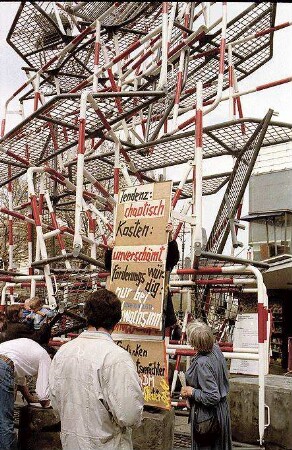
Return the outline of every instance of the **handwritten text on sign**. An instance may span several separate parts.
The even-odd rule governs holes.
[[[165,271],[164,268],[166,256],[166,245],[159,245],[155,246],[137,246],[129,250],[129,247],[114,247],[112,258],[111,285],[122,302],[122,322],[135,326],[151,328],[160,328],[162,316],[161,311],[161,303],[156,300],[163,295]]]
[[[118,247],[127,245],[131,246],[140,245],[142,239],[145,245],[167,244],[167,233],[165,229],[169,219],[170,209],[171,188],[172,182],[163,182],[161,183],[156,183],[131,187],[121,190],[117,207],[117,211],[115,227],[115,243]]]
[[[141,341],[138,343],[134,341],[125,340],[115,342],[121,347],[128,351],[132,357],[142,384],[144,399],[146,405],[153,406],[165,409],[170,409],[170,397],[166,359],[166,354],[164,342],[160,341],[155,342],[151,341]]]
[[[120,323],[142,328],[162,329],[162,309],[164,297],[165,269],[168,236],[165,228],[169,219],[172,182],[164,182],[154,184],[144,185],[127,188],[120,191],[115,226],[115,245],[112,255],[112,265],[109,288],[122,300],[122,319]]]

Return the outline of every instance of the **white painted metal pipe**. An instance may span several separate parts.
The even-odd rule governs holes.
[[[168,58],[167,60],[168,52],[168,2],[162,2],[162,43],[161,68],[159,81],[158,86],[159,90],[160,89],[165,87],[167,83],[167,64]]]
[[[129,175],[126,165],[123,163],[120,164],[121,170],[121,171],[128,187],[133,186],[133,183]]]
[[[60,234],[60,230],[59,229],[55,229],[55,230],[50,231],[44,234],[43,235],[44,239],[46,240],[56,236],[56,235]]]
[[[260,445],[262,445],[264,436],[265,426],[265,381],[266,359],[265,353],[266,351],[266,347],[265,342],[259,342],[259,366],[258,370],[259,374],[259,427]],[[259,308],[258,314],[262,313],[261,312],[261,304],[263,308],[265,304],[264,287],[263,278],[261,273],[256,267],[249,265],[248,269],[256,276],[258,288],[258,302]],[[261,332],[260,327],[260,319],[259,322],[259,337]]]
[[[36,217],[34,217],[36,223],[37,245],[37,249],[39,249],[42,259],[48,259],[47,251],[43,234],[41,223],[41,219],[38,212],[34,208],[34,203],[36,206],[36,197],[33,180],[33,173],[43,173],[45,169],[41,167],[30,167],[27,171],[28,192],[32,200],[32,209],[34,214],[36,214]],[[48,295],[49,305],[55,308],[56,304],[51,277],[49,264],[44,265],[44,272],[46,284]],[[33,281],[31,287],[31,292],[35,291],[35,284]],[[35,281],[33,277],[32,280]]]
[[[6,304],[6,291],[9,286],[9,283],[5,283],[2,289],[1,296],[1,306]],[[14,284],[13,285],[14,287]]]
[[[234,112],[234,100],[232,96],[234,92],[234,86],[233,73],[234,67],[233,69],[232,51],[232,47],[229,43],[228,46],[228,60],[229,80],[229,120],[233,120],[235,119]]]
[[[27,275],[29,276],[22,275],[24,276],[20,275],[12,278],[13,282],[16,283],[20,283],[24,281],[32,281],[30,280],[38,281],[42,281],[44,280],[44,276],[42,275]]]
[[[94,62],[93,81],[93,93],[97,92],[98,88],[98,75],[99,59],[100,47],[101,49],[100,35],[101,27],[100,20],[96,19],[96,27],[95,31],[96,35],[95,42],[95,51]]]
[[[256,283],[256,279],[252,278],[233,278],[233,284],[238,285],[255,285]]]
[[[98,218],[106,225],[109,225],[109,222],[107,218],[96,208],[94,204],[90,203],[88,206],[89,210],[95,213]]]
[[[239,347],[234,347],[230,353],[234,353],[232,352],[239,353],[247,353],[258,354],[258,350],[257,348]],[[171,349],[188,350],[193,350],[193,347],[189,344],[168,344],[167,348]]]
[[[77,159],[77,180],[76,191],[75,214],[74,239],[73,242],[73,254],[78,255],[82,248],[83,244],[81,236],[81,219],[83,196],[83,182],[84,160],[85,131],[86,111],[88,92],[84,91],[81,95],[80,103],[79,132],[78,152]]]
[[[252,360],[259,360],[259,355],[255,353],[244,353],[226,352],[222,352],[225,358],[228,359],[233,359]],[[174,356],[176,353],[176,349],[168,348],[167,347],[166,354]]]
[[[217,107],[221,100],[222,96],[224,76],[224,65],[225,45],[226,39],[227,17],[227,2],[222,2],[222,29],[220,49],[220,62],[218,78],[217,89],[217,93],[214,102],[203,109],[203,113],[204,115],[209,113]]]

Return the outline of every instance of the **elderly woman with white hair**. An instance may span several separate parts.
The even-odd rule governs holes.
[[[215,342],[211,328],[202,321],[196,320],[188,325],[187,332],[188,340],[197,352],[189,368],[186,373],[186,378],[187,386],[182,387],[181,392],[182,396],[188,399],[191,407],[190,415],[192,442],[192,450],[228,450],[232,448],[229,405],[227,401],[227,396],[229,389],[228,372],[225,359],[219,347]]]

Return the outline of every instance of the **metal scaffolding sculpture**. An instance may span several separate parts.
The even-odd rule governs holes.
[[[185,324],[189,313],[204,316],[222,338],[227,323],[228,309],[237,304],[240,293],[251,283],[256,283],[259,305],[259,359],[266,362],[267,336],[267,299],[260,272],[249,260],[221,259],[229,233],[235,248],[238,244],[236,236],[242,199],[259,150],[263,146],[286,142],[292,139],[292,125],[272,121],[272,110],[262,119],[244,117],[241,101],[243,96],[291,82],[292,78],[269,81],[265,84],[241,92],[239,83],[272,58],[274,32],[289,26],[291,22],[275,25],[276,3],[254,3],[231,20],[227,21],[227,1],[219,5],[213,2],[22,2],[6,40],[26,64],[24,71],[28,80],[7,99],[1,127],[0,187],[8,189],[9,207],[0,207],[0,212],[7,215],[9,223],[9,262],[7,270],[0,273],[0,280],[6,283],[2,293],[2,305],[6,300],[7,289],[12,300],[17,288],[28,288],[31,296],[44,289],[50,306],[75,307],[80,301],[78,295],[81,291],[85,294],[104,283],[103,251],[113,230],[113,220],[118,193],[121,187],[156,181],[165,168],[173,168],[175,173],[182,173],[173,183],[172,217],[176,225],[175,238],[179,237],[184,223],[191,229],[191,268],[176,271],[184,280],[173,282],[180,289],[190,288],[195,298],[193,305],[188,301]],[[27,256],[27,273],[15,273],[13,269],[13,223],[16,219],[26,224],[28,233]],[[202,198],[222,190],[226,184],[226,190],[206,246],[203,245],[202,222]],[[203,160],[227,156],[235,162],[230,171],[204,175]],[[27,180],[28,201],[19,206],[12,203],[13,182],[19,178]],[[20,121],[16,127],[6,133],[9,105],[17,99],[19,103]],[[205,118],[224,102],[228,104],[226,115],[219,124],[205,125]],[[259,426],[261,443],[265,426],[263,405]],[[72,315],[67,331],[78,328]],[[34,111],[24,117],[24,105]],[[63,320],[60,333],[66,330]],[[261,389],[261,401],[264,406],[264,395]]]

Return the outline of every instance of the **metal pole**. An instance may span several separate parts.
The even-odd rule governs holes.
[[[201,255],[202,247],[202,179],[203,141],[203,114],[202,110],[203,98],[203,86],[202,82],[198,82],[196,86],[197,88],[197,101],[196,118],[195,141],[195,178],[194,191],[195,211],[194,209],[195,217],[195,227],[193,239],[193,246],[192,251],[194,251],[192,266],[194,265],[195,259]]]
[[[73,252],[74,256],[78,256],[82,248],[81,227],[82,199],[83,201],[83,178],[84,164],[85,142],[85,134],[86,112],[87,100],[88,92],[84,91],[81,95],[80,106],[79,129],[79,133],[77,155],[77,179],[76,192],[75,215],[75,227],[74,231]]]
[[[277,250],[277,243],[276,228],[276,221],[274,216],[273,218],[273,225],[274,239],[274,243],[275,255],[276,257],[278,253]]]
[[[261,262],[253,261],[252,261],[248,259],[234,257],[215,253],[210,252],[202,251],[201,256],[204,257],[211,259],[215,259],[221,261],[226,261],[235,263],[240,264],[252,265],[255,267],[264,268],[262,269],[267,269],[270,267],[269,264]]]
[[[28,190],[31,200],[32,211],[35,223],[37,236],[37,248],[36,253],[40,252],[42,259],[46,260],[48,258],[47,251],[42,229],[41,217],[40,214],[34,187],[33,176],[34,172],[43,173],[44,169],[40,167],[32,167],[28,169],[27,174]],[[56,302],[54,296],[54,292],[50,273],[50,269],[49,264],[45,264],[44,268],[44,272],[46,283],[49,303],[52,307],[56,306]]]
[[[287,249],[287,214],[285,211],[284,216],[284,244],[285,250],[284,248],[284,253],[286,253]]]
[[[262,275],[258,269],[252,266],[248,266],[248,270],[252,271],[256,277],[257,281],[258,295],[258,340],[259,362],[258,368],[259,376],[259,427],[260,445],[264,444],[263,443],[264,433],[266,427],[265,418],[265,411],[267,407],[269,417],[269,409],[267,405],[265,405],[265,385],[266,363],[266,353],[267,349],[266,342],[268,338],[267,327],[268,316],[267,301],[267,296],[265,296],[265,289]]]

